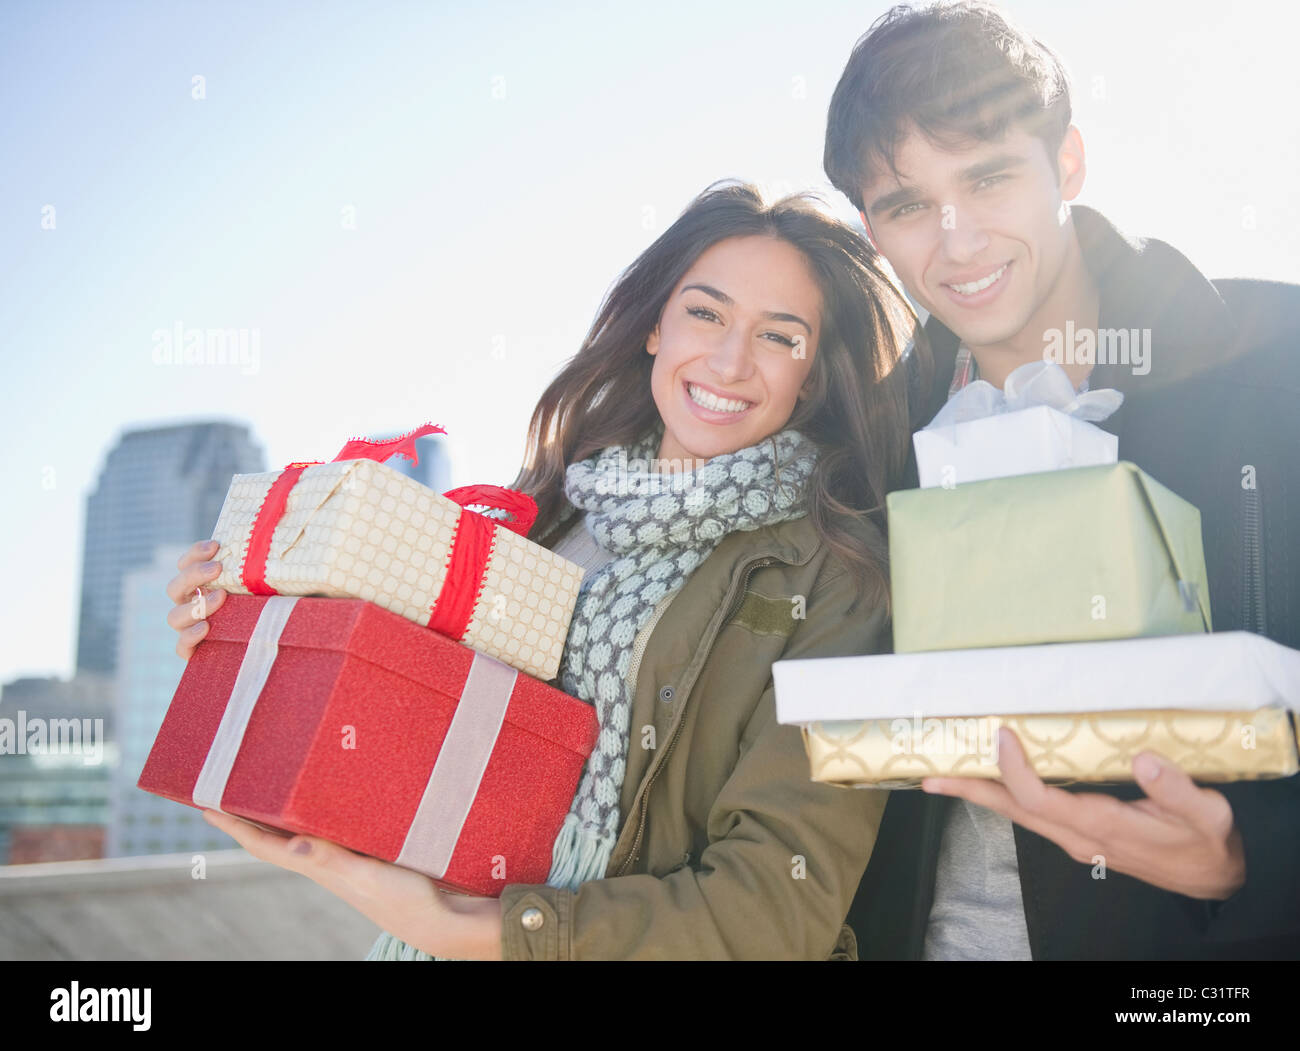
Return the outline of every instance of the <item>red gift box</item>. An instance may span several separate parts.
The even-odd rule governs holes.
[[[217,809],[287,832],[314,835],[429,875],[441,886],[475,895],[498,896],[507,883],[544,883],[549,875],[554,843],[599,730],[594,708],[531,677],[363,600],[228,595],[187,666],[137,784],[143,790],[194,806]]]

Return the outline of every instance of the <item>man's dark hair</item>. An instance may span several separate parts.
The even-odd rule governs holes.
[[[1055,170],[1058,150],[1071,120],[1068,76],[1060,59],[1046,46],[1017,27],[997,8],[981,2],[938,3],[919,9],[899,4],[880,17],[856,44],[833,95],[829,110],[823,166],[831,183],[863,212],[862,187],[887,168],[897,176],[893,153],[913,124],[939,148],[953,148],[971,140],[995,141],[1014,127],[1021,127],[1042,140]]]

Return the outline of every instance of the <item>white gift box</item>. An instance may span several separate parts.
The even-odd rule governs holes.
[[[1250,632],[1236,631],[1089,642],[776,661],[772,668],[778,723],[795,724],[828,720],[888,719],[897,717],[1043,713],[1072,713],[1161,708],[1220,710],[1286,706],[1300,711],[1300,652]]]
[[[913,437],[921,488],[949,487],[966,482],[1075,467],[1110,464],[1118,461],[1118,437],[1050,406],[1040,405],[1020,410],[917,431]]]
[[[1288,776],[1300,770],[1294,712],[1300,711],[1300,652],[1251,633],[1240,631],[1091,642],[779,661],[772,668],[778,722],[801,727],[814,779],[844,786],[914,788],[925,775],[997,777],[996,733],[1003,725],[1015,731],[1034,769],[1047,781],[1130,781],[1132,757],[1143,748],[1159,752],[1199,780],[1222,781]]]

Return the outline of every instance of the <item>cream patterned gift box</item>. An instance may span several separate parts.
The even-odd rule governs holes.
[[[500,522],[487,535],[481,527],[487,519],[374,459],[352,459],[306,466],[291,484],[282,514],[275,523],[265,555],[264,591],[250,586],[246,565],[255,523],[282,471],[234,476],[212,537],[221,545],[216,557],[223,569],[211,586],[231,592],[361,598],[417,623],[438,629],[438,606],[459,530],[476,542],[477,550],[459,552],[462,573],[452,575],[463,583],[448,600],[462,607],[468,619],[463,635],[439,631],[542,681],[555,678],[583,575],[581,567],[532,543]],[[462,515],[480,517],[477,530],[461,527]]]

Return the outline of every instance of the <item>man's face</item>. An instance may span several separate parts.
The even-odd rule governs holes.
[[[863,199],[873,239],[911,295],[970,347],[990,346],[1012,339],[1026,327],[1061,275],[1069,244],[1070,232],[1062,220],[1062,201],[1076,197],[1083,178],[1081,145],[1074,130],[1067,136],[1060,178],[1054,171],[1042,140],[1016,128],[997,142],[976,142],[958,151],[939,149],[915,129],[903,139],[895,157],[899,177],[885,170],[863,188]]]

